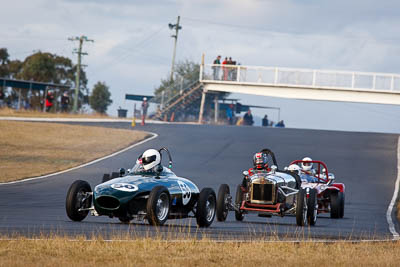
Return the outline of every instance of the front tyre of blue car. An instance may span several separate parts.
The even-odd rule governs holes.
[[[90,186],[88,182],[80,180],[76,180],[70,187],[67,193],[66,202],[66,211],[67,215],[71,220],[76,221],[81,221],[86,218],[88,214],[88,210],[91,205],[92,197],[91,193],[92,191]]]
[[[197,203],[196,214],[197,225],[200,227],[209,227],[212,223],[215,217],[216,209],[216,195],[213,189],[211,188],[203,188],[199,194],[199,198]]]
[[[167,188],[163,186],[156,186],[151,191],[148,199],[146,207],[147,219],[150,225],[159,226],[163,225],[167,220],[169,215],[170,207],[170,197],[169,192]]]

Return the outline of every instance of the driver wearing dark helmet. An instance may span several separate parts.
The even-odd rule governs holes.
[[[253,175],[257,173],[264,172],[264,173],[269,171],[270,170],[268,164],[268,158],[267,154],[261,152],[257,152],[253,157],[253,165],[254,167],[249,169],[248,171],[248,175],[244,177],[242,184],[242,186],[246,188],[247,184],[247,181],[248,177]]]

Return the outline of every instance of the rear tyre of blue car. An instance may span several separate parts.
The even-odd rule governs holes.
[[[159,226],[163,225],[167,220],[169,215],[170,207],[170,197],[169,192],[167,188],[163,186],[156,186],[151,191],[148,199],[146,207],[147,215],[147,219],[150,225]]]
[[[81,221],[87,217],[89,210],[79,210],[82,209],[86,209],[90,208],[91,204],[92,198],[88,193],[92,192],[90,185],[86,181],[76,180],[70,187],[67,194],[66,201],[66,211],[67,215],[71,220],[76,221]]]
[[[197,203],[196,214],[197,225],[200,227],[209,227],[212,223],[215,217],[216,209],[216,196],[214,190],[211,188],[203,188],[199,194],[199,198]]]

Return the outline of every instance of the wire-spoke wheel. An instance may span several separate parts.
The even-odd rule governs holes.
[[[305,191],[304,189],[300,189],[297,195],[296,210],[296,222],[298,226],[306,226],[307,224],[307,212],[308,210],[307,205],[307,201]]]
[[[316,225],[318,210],[317,195],[317,191],[314,189],[309,189],[309,196],[307,199],[307,204],[308,208],[307,215],[308,224],[312,226]]]

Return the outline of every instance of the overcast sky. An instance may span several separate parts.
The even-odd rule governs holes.
[[[180,15],[183,29],[179,33],[177,52],[177,61],[188,60],[200,62],[201,54],[205,53],[207,62],[211,63],[216,55],[231,56],[243,65],[273,66],[400,73],[400,1],[391,0],[377,1],[367,0],[337,1],[311,0],[259,0],[203,0],[195,1],[149,0],[145,1],[101,0],[3,0],[1,5],[0,28],[1,40],[0,47],[8,48],[11,58],[22,60],[34,51],[39,50],[69,57],[76,61],[76,56],[71,53],[78,43],[67,41],[68,37],[85,35],[96,42],[84,44],[84,50],[90,54],[82,59],[86,65],[90,89],[98,81],[104,81],[110,88],[114,102],[108,111],[115,116],[118,106],[132,110],[132,102],[124,102],[124,93],[151,94],[161,79],[167,77],[171,67],[173,40],[167,23],[176,23],[176,17]],[[291,127],[394,132],[400,133],[400,108],[396,106],[373,105],[292,100],[264,97],[238,95],[244,104],[273,105],[281,108],[281,118]],[[258,117],[264,114],[265,110],[253,110]],[[267,112],[273,120],[278,118],[274,112]],[[310,121],[309,116],[315,116],[316,110],[319,117]],[[320,119],[327,121],[322,126]]]

